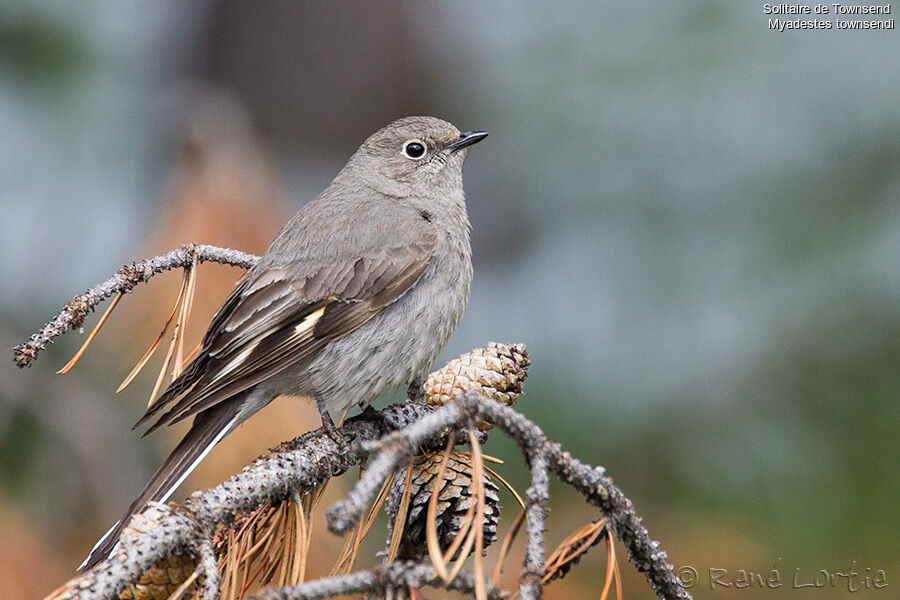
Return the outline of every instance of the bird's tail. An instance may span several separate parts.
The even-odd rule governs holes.
[[[240,402],[225,402],[200,413],[195,418],[189,431],[153,476],[122,518],[99,540],[79,569],[84,570],[89,569],[109,556],[117,545],[120,534],[127,526],[133,515],[141,512],[148,502],[157,501],[165,502],[213,447],[241,421]]]

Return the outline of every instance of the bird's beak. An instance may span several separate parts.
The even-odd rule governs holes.
[[[461,132],[459,138],[455,141],[445,147],[452,153],[481,141],[488,136],[488,132],[482,131],[467,131],[465,132]]]

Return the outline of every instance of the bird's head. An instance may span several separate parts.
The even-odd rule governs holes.
[[[431,190],[438,191],[446,186],[460,185],[462,166],[468,147],[484,139],[488,134],[482,131],[472,131],[460,132],[454,125],[434,117],[414,116],[400,119],[389,124],[369,137],[362,145],[349,163],[355,175],[384,193],[394,196],[418,195]]]

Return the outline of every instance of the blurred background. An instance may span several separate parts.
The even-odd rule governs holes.
[[[22,342],[75,293],[103,280],[123,264],[195,241],[261,253],[287,217],[322,190],[365,137],[400,115],[432,114],[492,136],[470,153],[465,174],[476,270],[469,311],[442,358],[452,357],[489,340],[527,343],[534,364],[519,408],[581,459],[604,466],[629,496],[674,563],[699,570],[698,596],[742,597],[736,589],[708,591],[708,568],[780,573],[785,585],[766,597],[793,597],[792,578],[810,582],[819,571],[884,570],[889,586],[868,595],[896,595],[900,574],[900,435],[900,39],[895,31],[770,31],[761,4],[698,1],[608,3],[436,2],[106,2],[59,3],[45,1],[0,4],[0,347]],[[175,300],[180,274],[160,276],[124,299],[82,361],[67,375],[54,375],[84,340],[74,333],[62,338],[25,372],[0,362],[0,584],[8,598],[39,599],[68,578],[93,543],[123,511],[181,433],[169,430],[143,440],[130,428],[146,404],[161,356],[122,394],[113,392],[156,335]],[[281,399],[219,446],[180,493],[217,483],[266,448],[314,426],[316,413],[303,401]],[[241,272],[210,264],[200,269],[189,348]],[[552,546],[597,514],[558,484],[549,525]],[[547,589],[550,598],[597,597],[604,558],[598,548],[572,576]],[[528,475],[515,448],[495,433],[485,450],[507,460],[500,473],[524,490]],[[626,598],[653,598],[641,575],[623,563]],[[324,532],[321,512],[316,536],[327,571],[341,541]],[[854,597],[840,582],[815,597]],[[370,536],[373,553],[385,539],[380,531]],[[517,511],[507,495],[506,524]]]

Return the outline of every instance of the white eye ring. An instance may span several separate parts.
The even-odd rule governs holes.
[[[427,145],[424,141],[417,139],[413,139],[404,143],[402,154],[407,158],[414,160],[418,160],[424,157],[427,153]]]

